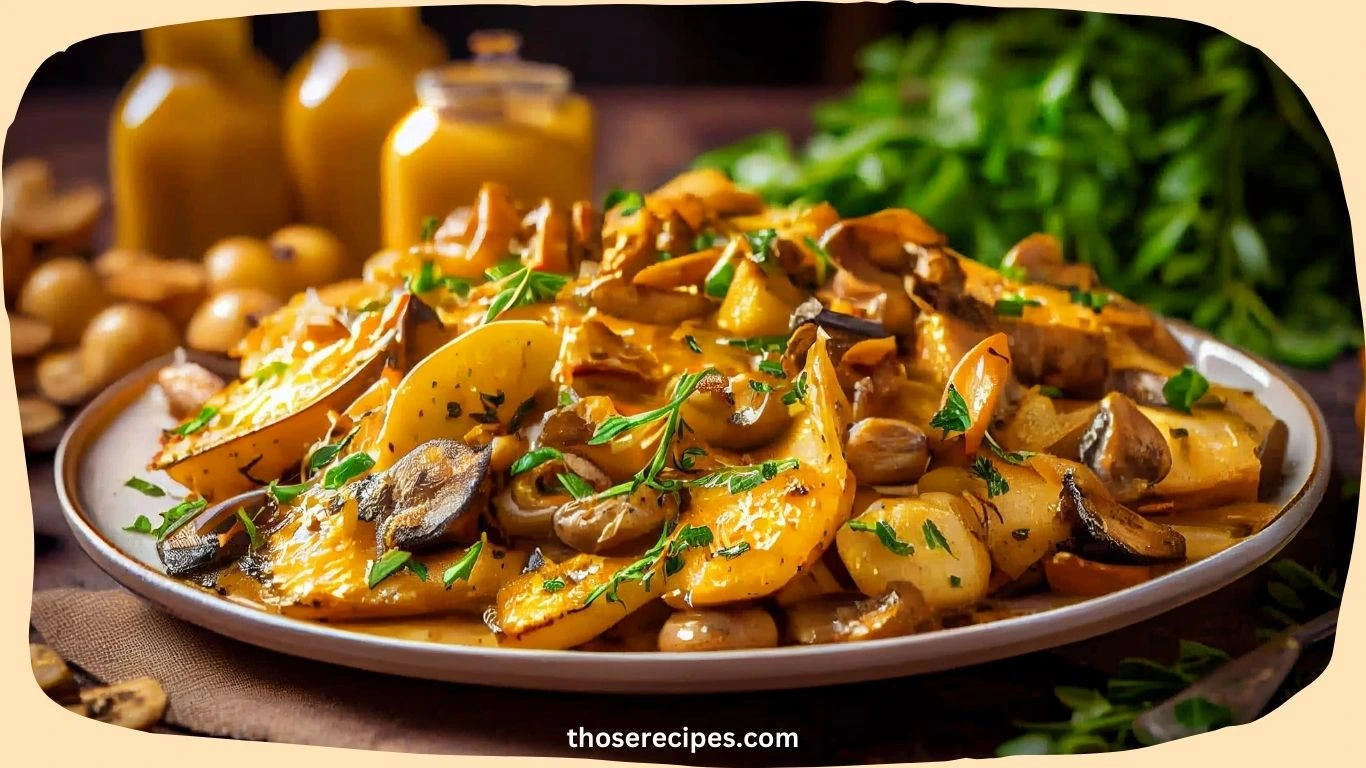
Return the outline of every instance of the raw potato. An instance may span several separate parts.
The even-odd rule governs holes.
[[[87,689],[80,693],[81,706],[68,708],[92,719],[136,730],[148,730],[159,722],[165,713],[167,705],[166,695],[158,682],[151,678],[144,677],[107,686]]]
[[[43,321],[17,314],[13,314],[9,316],[10,327],[11,353],[13,357],[26,358],[36,356],[44,350],[52,340],[53,334],[53,328]]]
[[[898,554],[887,547],[875,532],[855,530],[849,525],[842,526],[836,538],[838,552],[858,588],[866,595],[875,596],[886,593],[891,583],[902,581],[912,583],[934,610],[963,608],[974,604],[986,596],[991,573],[991,560],[974,511],[961,497],[945,493],[925,493],[918,497],[895,497],[876,502],[851,521],[875,526],[880,522],[890,525],[899,541],[915,548],[908,554]],[[932,535],[936,528],[947,544],[947,549]]]
[[[60,405],[76,405],[87,399],[94,392],[94,384],[86,377],[79,349],[68,349],[49,353],[39,358],[36,369],[37,388],[42,396]]]
[[[18,308],[23,313],[47,323],[53,329],[53,342],[58,345],[72,345],[78,342],[84,329],[93,317],[110,304],[110,300],[94,270],[83,260],[72,257],[59,257],[46,262],[32,271],[20,294]]]
[[[344,246],[338,238],[326,229],[308,225],[294,225],[275,231],[268,243],[272,255],[283,264],[293,291],[300,291],[307,288],[325,285],[341,277],[349,265]]]
[[[238,236],[224,239],[211,246],[204,256],[204,264],[207,274],[209,294],[216,295],[227,290],[244,289],[257,289],[274,295],[281,300],[288,300],[296,291],[288,262],[274,255],[271,248],[266,242],[252,237]]]
[[[46,645],[30,643],[31,663],[33,674],[42,691],[55,701],[64,704],[72,704],[80,701],[80,693],[78,685],[65,661]]]
[[[59,426],[64,418],[61,410],[52,403],[37,397],[19,397],[20,418],[22,433],[25,438],[34,437],[42,434]]]
[[[189,321],[186,331],[186,340],[190,347],[204,351],[225,354],[234,349],[260,319],[279,309],[283,304],[276,295],[254,288],[244,288],[225,291],[216,295],[200,306]]]
[[[84,377],[96,387],[107,385],[148,361],[173,351],[179,343],[179,331],[169,319],[155,310],[139,304],[124,303],[111,306],[94,317],[83,333],[80,348]]]
[[[796,458],[800,464],[751,490],[736,494],[723,487],[693,489],[691,509],[683,516],[683,524],[709,527],[714,536],[711,547],[691,548],[684,553],[684,567],[668,579],[667,603],[677,608],[711,606],[768,596],[779,590],[824,553],[851,510],[856,484],[847,467],[841,447],[851,409],[840,387],[828,350],[829,336],[822,330],[806,355],[806,395],[801,415],[795,418],[786,435],[753,460]],[[713,556],[713,550],[739,545],[743,541],[751,548],[735,560]]]
[[[579,554],[559,563],[546,562],[541,568],[525,574],[500,589],[497,596],[496,613],[500,644],[513,647],[557,650],[571,648],[589,641],[659,596],[659,574],[655,574],[652,591],[647,591],[640,581],[624,581],[618,586],[616,602],[609,602],[607,594],[600,594],[589,604],[585,604],[594,591],[609,584],[614,574],[634,562],[633,558],[605,558],[597,555]],[[546,581],[560,580],[564,586],[557,590],[546,590]]]
[[[166,398],[170,413],[179,420],[198,413],[206,401],[225,386],[224,380],[216,374],[195,363],[185,362],[163,368],[158,373],[158,383]]]

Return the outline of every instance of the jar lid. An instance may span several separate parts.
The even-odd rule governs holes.
[[[417,80],[418,95],[423,102],[439,108],[450,108],[475,112],[502,111],[504,102],[510,98],[521,100],[535,98],[556,102],[572,87],[572,77],[568,70],[560,66],[522,60],[518,54],[522,42],[519,34],[510,30],[486,30],[472,33],[468,39],[468,45],[473,55],[471,59],[454,62],[420,73]]]

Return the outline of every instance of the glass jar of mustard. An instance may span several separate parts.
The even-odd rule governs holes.
[[[592,195],[593,110],[585,97],[571,92],[572,78],[565,68],[522,60],[518,55],[521,39],[510,31],[475,32],[468,42],[474,58],[425,71],[416,78],[419,104],[396,125],[386,141],[381,164],[382,216],[385,248],[402,250],[419,243],[424,219],[434,216],[441,219],[453,209],[471,204],[483,182],[497,182],[508,188],[514,197],[527,202],[547,198],[566,206]]]

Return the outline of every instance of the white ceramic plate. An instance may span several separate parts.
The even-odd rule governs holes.
[[[136,515],[148,513],[148,499],[122,485],[133,474],[164,482],[144,469],[161,429],[173,425],[151,383],[164,360],[151,363],[107,390],[80,415],[59,447],[57,483],[66,518],[84,550],[119,583],[178,617],[238,640],[290,654],[375,671],[440,680],[522,688],[624,693],[701,692],[791,688],[895,677],[960,667],[1073,642],[1140,622],[1224,587],[1267,561],[1303,527],[1323,497],[1330,465],[1328,432],[1319,409],[1294,381],[1271,365],[1182,325],[1173,324],[1173,330],[1190,351],[1197,367],[1213,381],[1253,391],[1289,428],[1285,483],[1272,500],[1284,510],[1266,529],[1211,557],[1135,587],[1087,601],[999,621],[905,637],[850,644],[694,654],[543,651],[452,645],[359,633],[331,625],[284,617],[232,602],[162,574],[150,537],[122,531]]]

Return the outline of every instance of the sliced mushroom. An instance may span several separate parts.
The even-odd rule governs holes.
[[[762,608],[741,608],[732,610],[692,610],[673,613],[665,622],[658,635],[658,649],[665,652],[697,652],[776,647],[778,640],[778,630],[772,615]]]
[[[207,400],[224,387],[225,381],[216,374],[193,362],[183,362],[165,367],[158,372],[158,383],[166,399],[171,415],[178,419],[183,419],[199,412],[202,406]]]
[[[595,490],[605,489],[612,482],[605,474],[590,462],[572,454],[565,453],[562,460],[546,461],[513,477],[504,491],[494,498],[495,519],[505,535],[517,537],[545,538],[555,535],[554,518],[556,510],[574,499],[558,478],[559,473],[570,471],[587,481]]]
[[[1074,470],[1068,469],[1063,473],[1058,512],[1071,522],[1074,531],[1071,539],[1060,548],[1099,562],[1138,565],[1183,560],[1187,554],[1185,538],[1173,528],[1144,518],[1113,499],[1102,487],[1082,489]]]
[[[915,482],[924,472],[930,459],[927,437],[917,426],[905,421],[888,418],[865,418],[851,426],[847,439],[846,456],[851,470],[861,484],[884,485],[897,485]]]
[[[1075,327],[1058,323],[1006,318],[999,323],[1008,336],[1014,362],[1013,369],[1020,382],[1027,385],[1035,384],[1056,387],[1069,395],[1081,397],[1097,397],[1104,391],[1109,371],[1105,334],[1099,330]]]
[[[359,519],[375,522],[376,549],[379,554],[393,548],[413,552],[433,549],[456,543],[467,544],[478,538],[478,519],[487,506],[491,484],[489,472],[491,449],[487,446],[476,448],[455,440],[435,439],[418,446],[388,469],[358,481],[356,494]]]
[[[167,703],[165,692],[155,679],[144,677],[107,686],[87,689],[80,693],[80,703],[67,706],[73,711],[86,717],[119,726],[137,730],[147,730],[157,724],[165,714]]]
[[[80,698],[79,687],[70,669],[63,659],[49,647],[45,645],[30,643],[31,663],[32,672],[42,691],[50,698],[59,703],[68,704],[79,702]]]
[[[677,290],[665,290],[632,284],[629,279],[614,275],[609,275],[594,281],[583,289],[582,294],[589,304],[605,314],[622,319],[654,325],[674,325],[686,320],[705,316],[713,311],[715,303],[704,295]]]
[[[933,625],[934,615],[917,588],[905,582],[894,582],[886,594],[870,598],[857,593],[846,593],[826,595],[794,603],[786,608],[786,632],[793,642],[805,645],[850,642],[900,636],[914,633]]]
[[[264,489],[255,489],[203,508],[176,521],[156,544],[157,555],[169,575],[180,576],[208,574],[226,568],[248,552],[251,542],[250,536],[238,515],[240,509],[251,515],[258,532],[273,527],[272,513],[278,508]]]
[[[1172,455],[1166,438],[1126,395],[1111,392],[1093,407],[1091,419],[1071,431],[1045,450],[1050,454],[1079,461],[1091,467],[1118,501],[1125,503],[1137,500],[1153,485],[1165,478],[1172,466]]]
[[[559,540],[581,552],[596,554],[612,553],[649,536],[656,535],[665,522],[677,516],[679,509],[678,494],[664,493],[643,485],[628,494],[605,497],[593,496],[568,502],[557,509],[553,516],[554,531]]]

